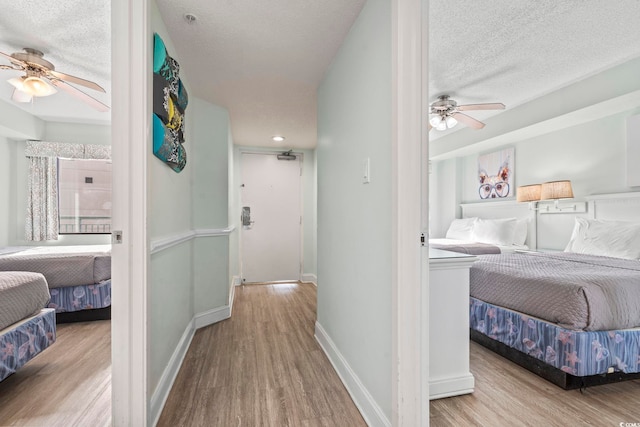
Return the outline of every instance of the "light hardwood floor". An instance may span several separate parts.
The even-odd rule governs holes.
[[[81,426],[101,427],[111,425],[111,360],[110,353],[111,335],[110,320],[57,325],[57,339],[54,344],[30,361],[17,372],[0,383],[0,426],[58,427]]]
[[[244,285],[236,288],[235,301],[231,318],[197,331],[167,401],[157,426],[365,426],[364,422],[341,382],[313,336],[316,317],[316,290],[313,284],[277,284],[273,285]]]
[[[475,377],[476,385],[474,394],[432,401],[430,405],[430,426],[435,427],[486,426],[498,427],[505,426],[565,427],[570,426],[599,426],[616,427],[624,423],[640,423],[640,380],[619,383],[588,388],[582,392],[578,390],[566,391],[518,366],[474,342],[471,342],[471,370]]]

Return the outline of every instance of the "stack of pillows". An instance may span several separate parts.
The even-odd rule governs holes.
[[[521,246],[525,245],[528,229],[528,219],[507,218],[503,219],[483,219],[475,217],[456,219],[453,220],[446,234],[447,239],[477,242],[503,246],[510,246],[512,245]]]

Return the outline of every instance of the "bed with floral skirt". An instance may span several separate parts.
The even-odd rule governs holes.
[[[559,252],[555,253],[522,253],[481,256],[470,269],[470,324],[471,338],[476,341],[566,389],[576,388],[630,379],[640,379],[640,261],[576,253]]]
[[[46,279],[50,290],[51,300],[47,306],[55,310],[59,322],[110,319],[111,291],[111,268],[110,245],[86,245],[80,246],[11,247],[0,249],[0,271],[28,271],[42,273]]]
[[[52,344],[56,338],[56,321],[54,309],[43,308],[49,300],[49,291],[43,274],[30,272],[4,272],[0,273],[0,382],[14,373],[26,363]]]

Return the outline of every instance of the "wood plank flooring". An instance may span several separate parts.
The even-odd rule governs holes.
[[[582,426],[618,426],[622,423],[640,423],[640,380],[631,381],[588,388],[582,392],[578,390],[566,391],[518,366],[474,342],[471,342],[471,370],[475,377],[476,385],[474,394],[430,401],[430,425],[434,427],[485,426],[499,427],[504,426],[540,426],[551,427]]]
[[[111,425],[111,335],[110,320],[63,324],[57,326],[57,339],[54,344],[30,361],[17,372],[0,383],[0,426],[61,427],[78,426],[105,427]]]
[[[245,285],[236,288],[235,301],[231,318],[197,331],[163,410],[158,426],[363,426],[365,423],[346,390],[313,336],[316,317],[316,290],[313,284],[267,284],[261,285]]]

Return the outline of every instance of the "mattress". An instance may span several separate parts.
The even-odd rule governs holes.
[[[49,290],[45,278],[41,273],[25,272],[17,271],[19,272],[0,272],[0,331],[10,325],[36,313],[46,306],[50,298]]]
[[[482,301],[543,319],[567,329],[590,331],[624,329],[640,327],[640,261],[562,252],[558,253],[521,253],[481,256],[470,268],[470,295]]]
[[[4,248],[3,253],[0,257],[0,271],[29,271],[42,273],[45,277],[50,288],[77,286],[102,282],[111,278],[111,261],[109,245],[97,245],[95,246],[69,246]]]
[[[508,246],[504,245],[497,245],[472,241],[452,239],[442,238],[433,238],[429,240],[429,246],[437,249],[446,250],[454,252],[463,253],[474,255],[492,254],[496,254],[514,252],[518,250],[525,250],[529,248],[525,245],[512,245]]]
[[[470,328],[490,338],[544,362],[549,365],[575,376],[601,375],[612,372],[636,373],[640,371],[640,328],[603,331],[579,331],[569,330],[538,318],[490,304],[474,298],[470,298]]]

